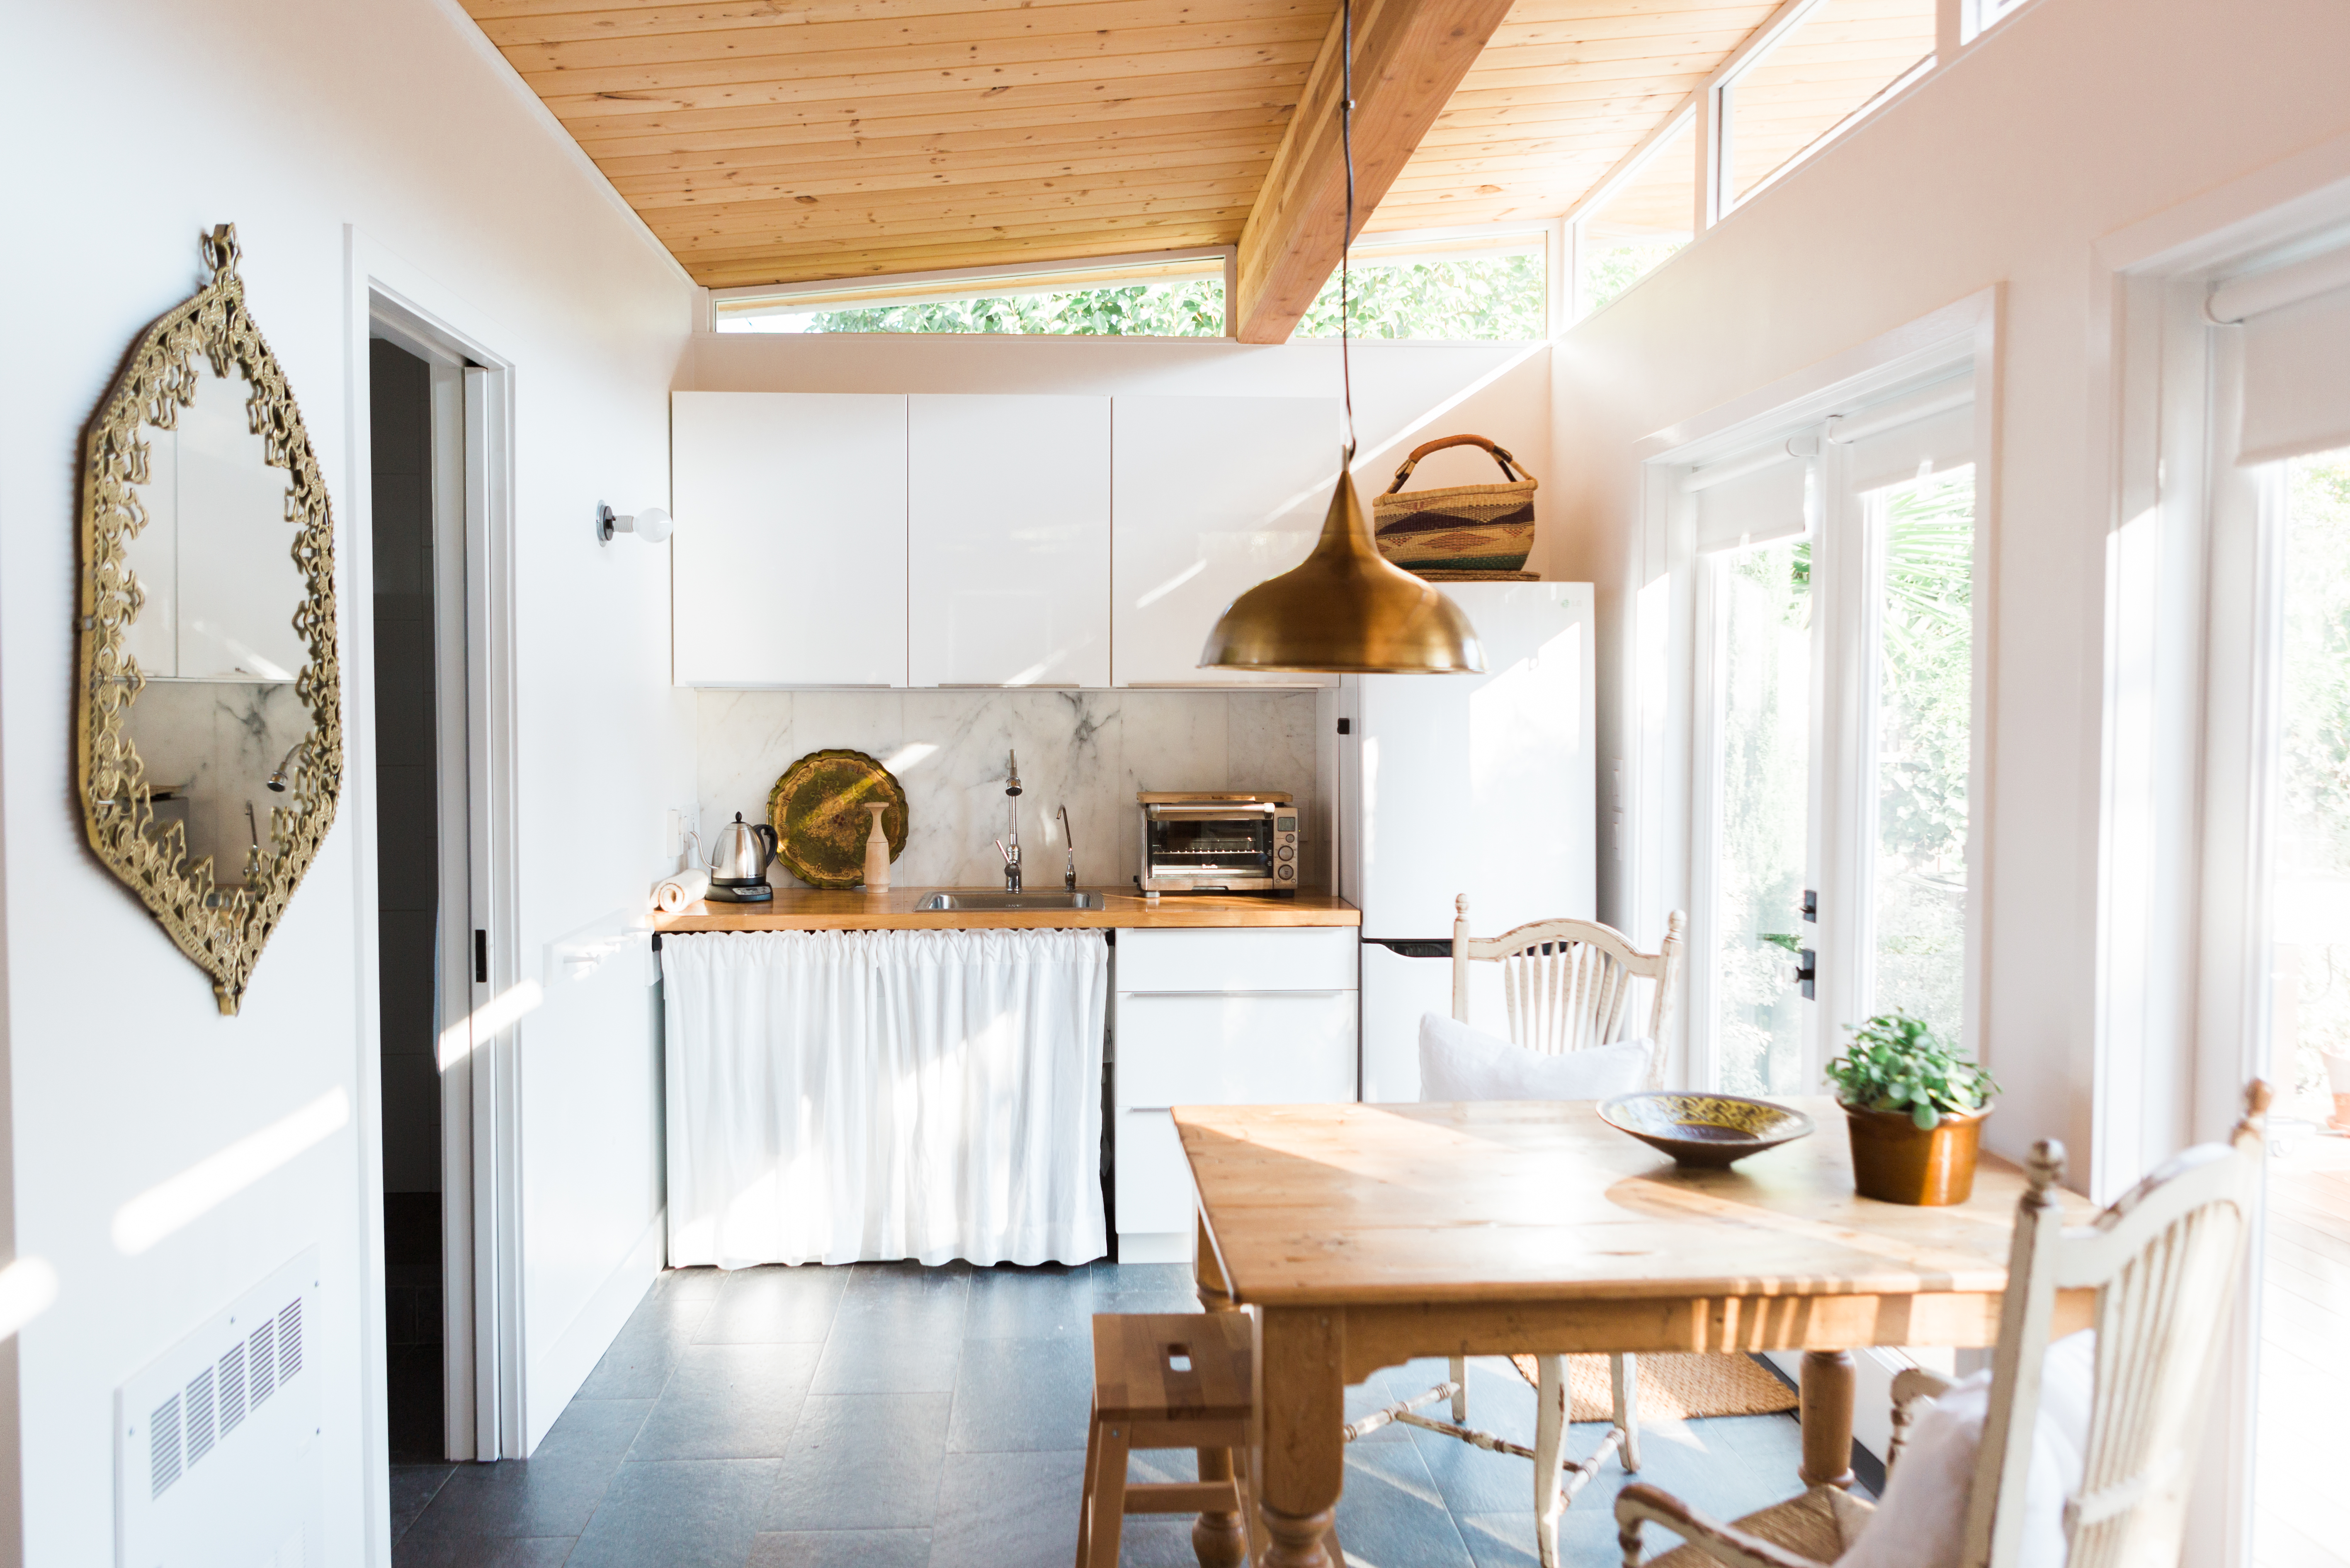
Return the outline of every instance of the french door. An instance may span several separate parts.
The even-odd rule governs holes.
[[[1726,1092],[1776,1096],[1819,1093],[1822,1068],[1856,1023],[1897,1008],[1925,1019],[1956,1042],[1969,1039],[1970,782],[1975,699],[1974,483],[1970,378],[1960,377],[1686,472],[1680,483],[1695,498],[1697,613],[1692,853],[1691,1080]]]

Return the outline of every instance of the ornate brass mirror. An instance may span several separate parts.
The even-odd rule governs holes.
[[[141,335],[88,428],[82,478],[77,716],[78,786],[91,847],[152,911],[183,951],[212,976],[222,1012],[237,1012],[259,955],[333,821],[343,766],[331,516],[326,487],[286,378],[247,310],[233,224],[201,242],[212,281]]]

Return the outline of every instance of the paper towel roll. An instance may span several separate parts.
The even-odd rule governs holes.
[[[654,902],[662,912],[677,913],[704,898],[710,886],[710,871],[704,867],[693,867],[658,884],[654,891]]]

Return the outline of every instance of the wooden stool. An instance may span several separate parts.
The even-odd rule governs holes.
[[[1230,1479],[1187,1483],[1128,1484],[1128,1460],[1130,1450],[1180,1448],[1245,1451],[1252,1439],[1253,1322],[1245,1312],[1197,1314],[1097,1314],[1093,1320],[1095,1385],[1075,1568],[1115,1568],[1118,1559],[1123,1516],[1128,1513],[1206,1513],[1193,1533],[1206,1563],[1211,1542],[1240,1548],[1224,1561],[1240,1562],[1246,1552],[1241,1521],[1245,1505],[1239,1483]]]

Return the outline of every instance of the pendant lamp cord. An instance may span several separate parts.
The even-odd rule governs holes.
[[[1351,399],[1351,372],[1349,348],[1349,258],[1355,208],[1355,171],[1351,144],[1351,119],[1355,105],[1352,86],[1352,51],[1351,0],[1342,0],[1342,150],[1345,170],[1345,214],[1340,272],[1342,379],[1346,428],[1344,461],[1350,465],[1357,450],[1357,437]]]

